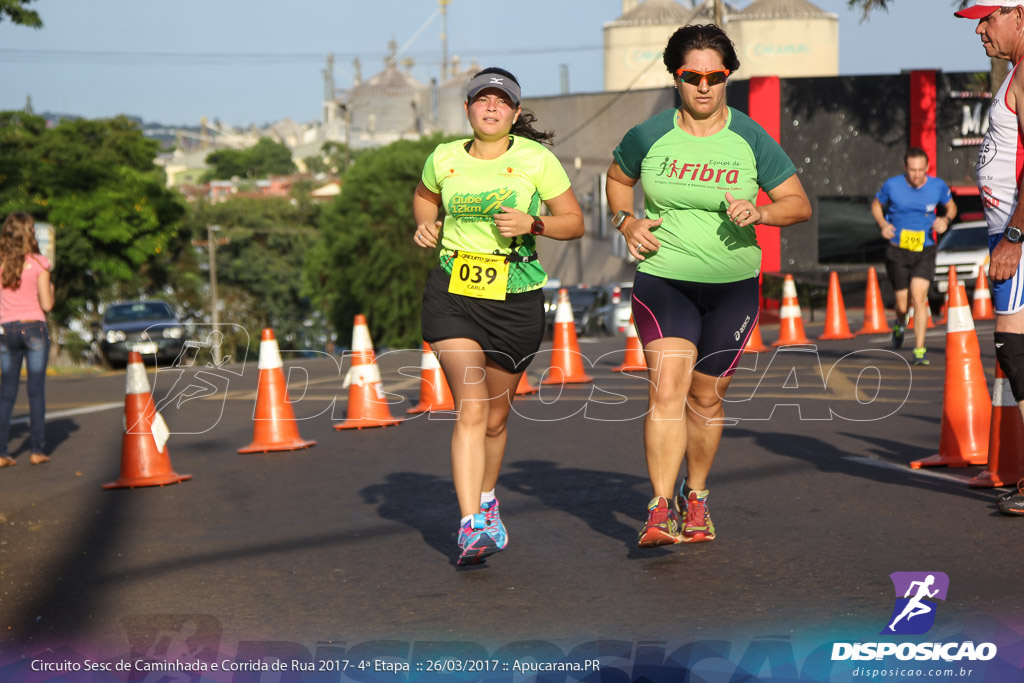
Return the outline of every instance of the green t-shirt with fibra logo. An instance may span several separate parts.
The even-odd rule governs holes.
[[[645,197],[645,212],[648,219],[665,219],[651,232],[662,244],[656,252],[646,253],[637,270],[666,278],[698,282],[733,282],[758,276],[761,264],[761,250],[757,243],[754,225],[739,228],[728,217],[725,193],[755,203],[759,188],[770,191],[795,174],[796,169],[778,143],[759,125],[741,112],[729,107],[727,123],[721,131],[706,137],[695,137],[681,130],[676,123],[676,109],[671,109],[660,113],[629,131],[614,152],[614,159],[627,176],[640,179]]]
[[[512,146],[497,159],[483,160],[470,156],[465,147],[466,139],[438,145],[425,162],[421,179],[426,189],[441,195],[445,212],[440,257],[441,266],[450,274],[455,251],[485,254],[508,254],[514,250],[519,257],[529,259],[536,253],[536,238],[529,234],[513,238],[502,237],[494,222],[494,215],[501,212],[501,206],[512,207],[531,215],[538,215],[541,202],[554,198],[568,190],[571,184],[565,171],[553,153],[538,142],[523,137],[513,137]],[[547,281],[547,275],[540,263],[534,257],[532,261],[510,263],[507,292],[518,293],[541,288]]]

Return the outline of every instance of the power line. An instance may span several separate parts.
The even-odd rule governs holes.
[[[112,51],[25,49],[0,48],[0,63],[104,64],[143,65],[159,64],[214,65],[270,65],[277,64],[322,63],[325,52],[299,52],[282,53],[220,52]],[[541,55],[595,51],[604,50],[603,45],[581,45],[577,46],[530,48],[510,50],[494,49],[472,51],[472,56]],[[357,57],[364,59],[384,58],[390,54],[383,52],[358,53],[354,52],[334,52],[337,59],[353,59]],[[416,57],[417,62],[440,63],[435,53],[409,53]]]

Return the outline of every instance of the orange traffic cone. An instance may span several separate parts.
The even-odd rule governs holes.
[[[531,385],[530,386],[526,373],[523,372],[516,390],[515,395],[525,395],[537,393],[540,389]]]
[[[743,353],[759,353],[769,351],[769,348],[763,342],[759,326],[760,315],[759,315],[753,329],[743,350]]]
[[[120,477],[114,482],[102,485],[102,489],[131,488],[172,484],[191,479],[193,475],[179,475],[172,470],[166,443],[170,434],[163,417],[155,410],[141,354],[130,350],[126,372],[126,389]]]
[[[915,309],[912,305],[908,310],[907,315],[907,330],[911,330],[915,328],[915,324],[916,314]],[[931,329],[935,327],[934,321],[932,319],[931,312],[929,309],[926,319],[927,320],[926,329]]]
[[[643,348],[636,331],[634,321],[631,315],[627,332],[625,354],[624,360],[622,364],[611,369],[616,372],[633,371],[643,371],[647,369]]]
[[[991,320],[996,318],[992,302],[991,291],[988,286],[987,278],[983,267],[979,272],[973,296],[973,302],[972,315],[975,321],[982,320]]]
[[[826,321],[824,331],[818,340],[836,340],[849,339],[854,337],[849,327],[837,271],[832,271],[830,276],[826,314]]]
[[[1009,384],[1001,367],[997,361],[992,392],[992,412],[989,436],[988,465],[986,470],[970,480],[969,487],[995,487],[1012,486],[1024,477],[1024,425],[1018,405],[1012,395]]]
[[[984,465],[988,460],[989,435],[992,407],[978,342],[965,288],[957,283],[955,271],[951,266],[950,279],[951,291],[948,314],[944,394],[939,453],[930,457],[911,462],[910,466],[915,469],[931,466],[963,467],[969,465]]]
[[[349,395],[346,420],[335,426],[336,430],[375,427],[384,427],[401,423],[405,419],[392,417],[381,388],[381,378],[379,368],[376,363],[372,341],[364,315],[356,314],[354,321],[351,356],[352,365],[347,374],[343,386],[349,388]]]
[[[791,275],[787,274],[784,280],[782,305],[780,309],[780,335],[778,340],[772,344],[773,347],[797,344],[808,344],[812,342],[805,336],[800,307],[794,281]]]
[[[872,265],[868,271],[865,296],[864,323],[857,335],[886,333],[890,331],[886,318],[886,313],[879,286],[876,268]]]
[[[942,325],[948,325],[948,314],[949,294],[947,290],[944,301],[940,310],[940,318],[937,324]]]
[[[259,378],[254,416],[254,438],[251,444],[236,451],[242,454],[277,451],[289,451],[307,448],[316,445],[316,441],[304,441],[298,431],[293,409],[287,393],[287,384],[283,370],[283,365],[278,345],[273,330],[266,327],[262,332],[258,365]]]
[[[421,364],[421,381],[418,406],[407,410],[407,414],[417,414],[433,411],[447,411],[454,410],[454,399],[438,360],[427,343],[423,341],[423,350]]]
[[[592,381],[592,377],[585,374],[577,338],[572,310],[567,290],[562,288],[559,293],[554,324],[554,340],[552,350],[552,365],[545,374],[542,384],[584,383]]]

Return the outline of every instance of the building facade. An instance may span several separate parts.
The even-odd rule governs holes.
[[[807,0],[757,0],[742,10],[727,2],[723,3],[723,25],[734,43],[741,63],[738,79],[769,75],[788,77],[833,76],[838,74],[838,16],[820,9]],[[683,25],[714,23],[714,0],[704,0],[694,6],[688,6],[674,0],[623,0],[623,16],[604,25],[604,88],[607,92],[671,86],[672,79],[663,66],[662,51],[672,33]]]
[[[980,74],[915,71],[896,75],[798,78],[757,77],[728,83],[728,104],[751,116],[775,136],[794,163],[814,209],[810,221],[782,229],[764,226],[758,228],[765,272],[820,273],[830,268],[862,269],[884,261],[884,245],[868,209],[872,197],[886,178],[902,173],[903,154],[909,145],[924,147],[933,162],[929,172],[945,179],[959,196],[962,211],[976,201],[976,163],[990,100],[985,79]],[[647,90],[528,99],[523,105],[536,113],[541,127],[555,131],[554,151],[569,174],[585,215],[586,235],[574,242],[540,241],[541,256],[551,275],[565,282],[605,283],[631,279],[635,268],[618,233],[612,227],[603,194],[604,177],[615,147],[630,128],[657,112],[679,104],[673,87]],[[637,185],[633,213],[643,212],[643,197]]]

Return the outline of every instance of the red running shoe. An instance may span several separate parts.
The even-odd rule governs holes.
[[[678,516],[675,510],[670,504],[668,499],[664,497],[654,497],[648,505],[648,520],[639,535],[638,546],[643,547],[652,547],[679,543],[682,539],[679,532]]]
[[[677,499],[676,503],[683,517],[682,542],[699,542],[715,540],[716,535],[714,525],[710,517],[708,505],[708,492],[704,491],[699,493],[687,488],[683,488],[684,498],[682,494]]]

